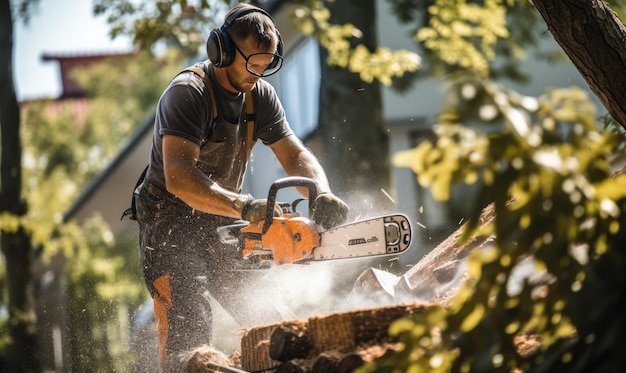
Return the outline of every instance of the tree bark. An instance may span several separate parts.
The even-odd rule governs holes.
[[[389,191],[390,182],[389,151],[388,138],[384,123],[380,83],[376,81],[372,83],[364,83],[357,74],[336,66],[328,66],[326,60],[328,53],[324,48],[320,48],[320,61],[322,78],[320,88],[319,129],[325,151],[323,157],[333,190],[349,202],[363,204],[367,198],[376,201],[383,201],[381,189]],[[325,3],[331,13],[331,23],[336,24],[351,23],[363,32],[363,37],[357,41],[373,51],[377,48],[375,0],[346,0]],[[357,190],[363,194],[356,195]]]
[[[532,0],[535,6],[545,21],[554,38],[586,80],[591,90],[600,100],[614,119],[626,129],[626,95],[624,75],[626,68],[626,49],[623,44],[626,37],[626,28],[622,22],[603,0]]]
[[[6,260],[6,271],[8,288],[9,334],[11,341],[1,360],[0,370],[7,372],[40,372],[40,367],[35,349],[36,343],[36,321],[34,305],[34,286],[31,271],[33,258],[30,235],[21,227],[14,231],[1,230],[0,245]],[[27,208],[21,194],[22,183],[21,160],[22,154],[19,133],[20,120],[19,109],[14,87],[12,63],[13,47],[13,22],[10,0],[0,0],[0,126],[1,148],[0,173],[0,212],[7,212],[15,216],[25,216]]]

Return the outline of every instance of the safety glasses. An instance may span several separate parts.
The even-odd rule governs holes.
[[[247,71],[256,76],[263,77],[267,77],[272,75],[279,71],[283,64],[283,59],[280,55],[273,53],[256,53],[246,56],[236,44],[232,41],[235,48],[244,59],[246,62],[246,67]]]

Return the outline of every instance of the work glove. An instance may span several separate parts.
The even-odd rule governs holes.
[[[320,193],[315,200],[315,206],[313,214],[313,220],[316,224],[321,226],[326,229],[332,228],[345,222],[349,211],[349,206],[336,196],[331,193]]]
[[[249,199],[244,205],[242,209],[241,215],[242,219],[250,222],[250,224],[254,224],[266,218],[267,200],[265,199]],[[274,209],[273,214],[274,217],[278,217],[282,216],[282,209],[279,204],[275,203],[273,209]]]

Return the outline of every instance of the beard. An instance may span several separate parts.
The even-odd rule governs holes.
[[[230,84],[233,87],[239,92],[244,92],[252,90],[259,78],[252,75],[248,73],[246,77],[243,78],[231,72],[231,70],[227,70],[227,77]]]

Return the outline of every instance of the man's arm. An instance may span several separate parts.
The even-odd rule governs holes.
[[[191,207],[197,210],[213,214],[238,218],[241,218],[241,211],[236,209],[233,202],[241,196],[223,188],[203,174],[196,166],[200,153],[200,147],[191,141],[175,135],[163,135],[163,158],[166,187],[168,191],[182,200]]]
[[[270,145],[270,147],[276,156],[288,176],[298,176],[311,178],[316,184],[318,193],[330,193],[331,191],[327,177],[322,167],[317,159],[301,142],[296,136],[292,135],[284,138]],[[298,188],[301,194],[308,196],[308,188]]]
[[[318,195],[315,201],[315,207],[312,218],[314,222],[326,229],[329,229],[345,222],[350,208],[340,199],[331,192],[327,177],[323,169],[317,159],[300,141],[295,135],[291,135],[279,140],[270,146],[276,156],[284,169],[289,176],[299,176],[311,178],[316,183]],[[301,194],[308,197],[308,188],[298,188]]]

